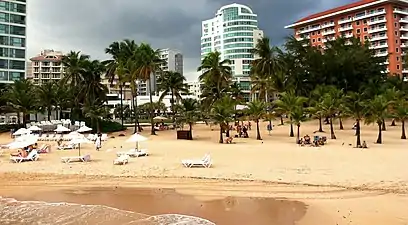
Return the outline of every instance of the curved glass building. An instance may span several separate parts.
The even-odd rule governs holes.
[[[238,82],[244,91],[246,100],[250,102],[250,79],[249,81],[250,66],[255,56],[250,52],[255,46],[258,39],[263,37],[263,33],[258,27],[257,15],[247,6],[235,3],[221,7],[217,12],[214,18],[202,22],[201,49],[201,59],[210,52],[217,51],[222,54],[222,59],[230,59],[232,62],[232,68],[234,77],[234,81]]]

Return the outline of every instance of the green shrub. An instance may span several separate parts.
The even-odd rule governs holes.
[[[108,133],[121,131],[126,130],[126,127],[122,127],[121,123],[109,120],[100,120],[99,123],[101,133]],[[85,119],[85,122],[91,129],[92,127],[93,131],[97,131],[96,127],[96,123],[90,123],[92,122],[88,119]]]
[[[19,125],[15,124],[3,124],[5,125],[0,125],[0,133],[10,132],[11,128],[12,129],[16,130],[20,128]]]

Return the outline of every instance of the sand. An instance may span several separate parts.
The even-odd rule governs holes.
[[[328,144],[318,148],[296,146],[294,138],[289,138],[289,126],[275,126],[270,136],[266,130],[266,122],[261,127],[263,141],[256,141],[254,122],[249,139],[235,139],[236,144],[218,144],[219,131],[215,125],[212,130],[203,124],[194,126],[194,141],[176,140],[175,131],[160,131],[157,136],[149,136],[149,130],[141,133],[150,139],[140,144],[142,148],[147,148],[150,156],[133,159],[126,166],[114,166],[112,162],[117,151],[130,149],[134,144],[125,142],[132,130],[129,130],[124,138],[115,134],[103,145],[102,151],[96,152],[92,144],[83,146],[81,152],[91,154],[92,162],[64,164],[60,162],[60,157],[76,155],[77,151],[57,151],[54,146],[51,153],[41,155],[40,161],[17,164],[9,163],[7,155],[1,157],[0,170],[0,184],[5,187],[0,191],[0,195],[31,200],[33,195],[22,195],[15,191],[11,191],[7,187],[39,186],[47,192],[53,190],[57,192],[67,188],[75,189],[97,187],[165,188],[174,189],[177,193],[193,196],[198,200],[203,202],[219,199],[225,199],[229,196],[244,197],[259,197],[295,201],[304,206],[304,212],[302,216],[289,214],[279,211],[282,205],[260,207],[276,217],[276,221],[286,216],[292,218],[276,224],[370,224],[408,224],[408,218],[408,185],[408,173],[405,165],[408,157],[408,141],[400,139],[401,126],[389,127],[383,134],[384,145],[374,144],[377,134],[377,126],[362,126],[362,139],[367,141],[370,149],[357,149],[348,145],[356,143],[351,121],[346,121],[344,130],[339,130],[336,123],[337,140],[328,140]],[[180,164],[181,159],[200,158],[206,153],[210,153],[213,159],[213,168],[186,169]],[[311,121],[301,125],[301,136],[308,134],[312,136],[317,127],[317,121]],[[197,216],[209,216],[220,224],[235,224],[229,221],[222,221],[213,213],[201,213],[197,210]],[[73,197],[60,198],[38,194],[41,198],[33,200],[68,201]],[[11,141],[6,134],[0,137],[0,143],[7,143]],[[329,127],[325,125],[325,136],[329,137]],[[117,203],[114,207],[125,207],[126,203]],[[277,208],[276,213],[271,208]]]

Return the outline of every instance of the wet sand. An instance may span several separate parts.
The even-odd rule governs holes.
[[[149,215],[168,214],[182,214],[196,216],[212,221],[219,225],[253,224],[258,225],[291,225],[298,224],[302,225],[331,224],[346,225],[350,224],[367,225],[387,224],[392,225],[402,225],[408,223],[408,217],[406,210],[408,203],[408,196],[381,192],[351,190],[343,188],[315,187],[300,185],[292,185],[274,184],[262,182],[240,182],[207,180],[163,178],[159,179],[139,178],[109,178],[97,176],[86,176],[36,175],[35,179],[29,175],[15,174],[0,174],[0,196],[32,201],[65,202],[92,205],[103,205],[120,209]]]

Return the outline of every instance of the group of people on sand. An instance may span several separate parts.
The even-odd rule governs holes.
[[[236,130],[237,134],[235,134],[235,138],[249,138],[248,130],[251,130],[251,124],[249,121],[248,124],[243,124],[241,125],[237,122],[235,125],[235,126],[230,125],[228,128],[231,132],[231,130]],[[233,143],[233,137],[231,136],[227,137],[226,137],[224,141],[225,143],[229,144]]]
[[[24,157],[24,158],[28,156],[28,155],[31,151],[39,149],[38,148],[38,144],[36,143],[32,145],[30,145],[28,146],[18,150],[19,151],[15,153],[11,153],[10,155],[16,157]]]
[[[314,137],[313,141],[312,141],[310,136],[307,133],[305,136],[298,141],[298,144],[302,146],[308,145],[314,147],[316,147],[323,146],[327,140],[327,138],[323,136],[324,137],[316,136]]]

